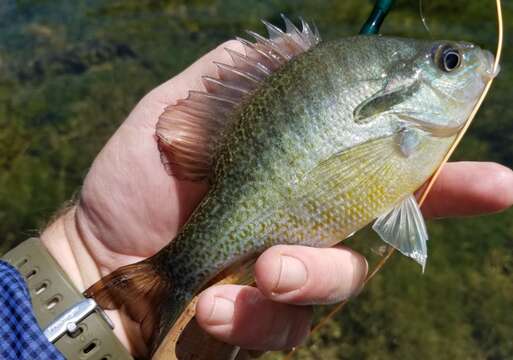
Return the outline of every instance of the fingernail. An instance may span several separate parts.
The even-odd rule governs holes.
[[[364,290],[366,283],[367,273],[368,275],[369,266],[368,262],[365,257],[362,257],[362,263],[360,267],[359,266],[360,271],[359,278],[360,285],[355,291],[352,297],[356,297],[357,296]]]
[[[294,257],[282,255],[280,259],[281,262],[280,267],[280,271],[279,275],[278,280],[274,289],[274,292],[281,294],[296,290],[302,287],[306,283],[307,279],[307,271],[305,266],[303,262]]]
[[[207,321],[209,325],[224,325],[229,324],[233,321],[234,307],[234,302],[225,298],[216,296],[214,298],[214,302],[211,313]]]

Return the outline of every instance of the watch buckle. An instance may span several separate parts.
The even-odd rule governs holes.
[[[45,328],[44,333],[49,342],[54,343],[65,334],[71,334],[75,332],[79,329],[79,323],[93,313],[96,312],[105,320],[113,330],[114,326],[111,320],[93,299],[87,298],[74,305],[65,311],[60,315]]]

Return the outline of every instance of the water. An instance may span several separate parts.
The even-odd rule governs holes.
[[[97,0],[1,0],[0,5],[0,235],[0,252],[36,233],[54,212],[75,194],[94,156],[140,98],[152,88],[177,73],[206,51],[249,28],[263,32],[260,17],[281,25],[279,14],[283,12],[293,18],[301,15],[316,22],[325,40],[357,33],[372,7],[371,1],[352,0],[180,1],[135,0],[101,1]],[[501,215],[477,219],[441,221],[429,224],[431,256],[426,275],[422,277],[414,264],[398,256],[350,308],[313,338],[308,348],[299,352],[299,358],[424,359],[455,359],[466,358],[501,359],[513,358],[513,316],[510,311],[513,300],[513,220],[511,211]],[[424,13],[432,34],[424,30],[416,1],[398,1],[381,31],[387,35],[468,40],[493,50],[496,40],[493,1],[424,0]],[[455,156],[459,159],[492,160],[513,166],[513,109],[511,103],[513,44],[507,36],[502,72],[483,108]],[[513,30],[513,0],[504,2],[507,34]],[[356,238],[363,243],[367,233]]]

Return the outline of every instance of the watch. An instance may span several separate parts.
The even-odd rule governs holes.
[[[25,241],[4,255],[3,259],[16,268],[24,278],[27,284],[31,298],[34,313],[40,327],[44,330],[44,334],[50,342],[54,344],[67,360],[122,360],[133,359],[129,353],[114,334],[113,325],[109,318],[93,299],[87,298],[73,285],[69,277],[64,272],[39,239],[32,238]]]

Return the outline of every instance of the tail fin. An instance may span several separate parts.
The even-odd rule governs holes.
[[[140,262],[122,267],[101,279],[85,291],[84,295],[95,299],[98,304],[104,309],[118,309],[123,308],[131,318],[141,324],[141,329],[147,343],[150,343],[150,349],[153,351],[158,344],[151,343],[151,339],[155,339],[155,335],[159,333],[163,303],[168,298],[172,288],[170,281],[157,271],[151,258]]]
[[[157,270],[158,259],[157,255],[143,261],[122,267],[101,279],[85,291],[84,295],[95,299],[98,304],[104,309],[123,309],[132,319],[140,324],[144,340],[148,344],[150,354],[154,353],[168,335],[171,335],[170,339],[177,340],[187,323],[180,323],[182,313],[193,299],[184,296],[180,297],[178,289],[174,288],[170,278]],[[214,283],[249,284],[254,282],[253,273],[253,266],[256,259],[256,255],[232,265],[210,282],[209,285]],[[178,332],[168,333],[176,324]]]

